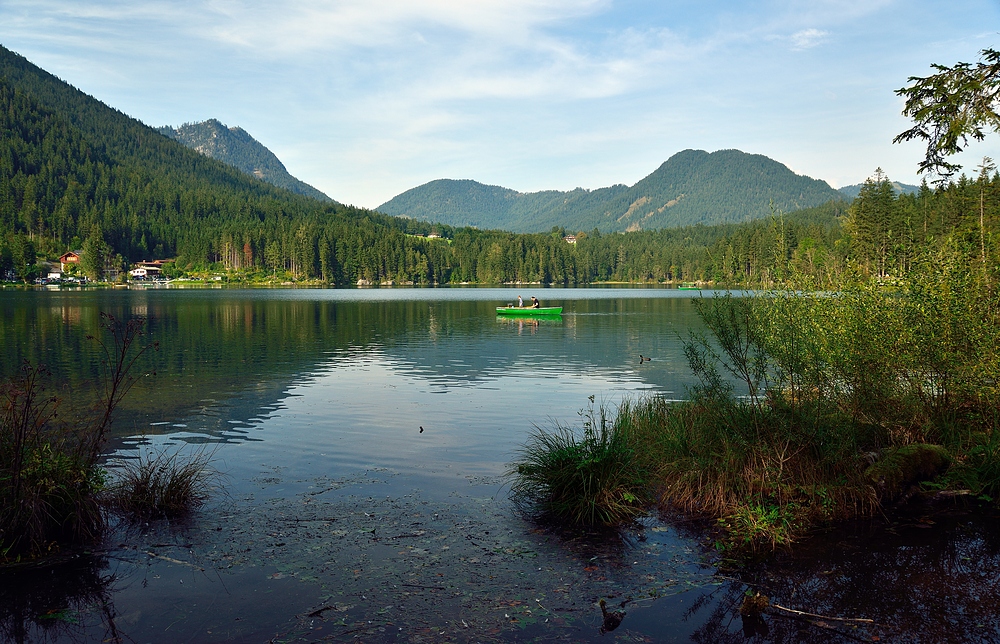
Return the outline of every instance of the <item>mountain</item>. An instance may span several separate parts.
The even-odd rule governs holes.
[[[905,184],[898,182],[891,182],[891,184],[897,194],[915,194],[919,192],[920,186]],[[860,183],[841,187],[837,190],[850,199],[854,199],[859,195],[860,191],[864,184]]]
[[[333,201],[329,196],[289,174],[280,160],[266,147],[240,127],[227,127],[216,119],[210,119],[200,123],[189,123],[176,128],[165,126],[157,128],[159,132],[207,156],[232,166],[246,173],[271,184],[322,201]]]
[[[84,249],[84,271],[95,275],[142,259],[175,258],[174,269],[201,273],[230,271],[237,275],[278,280],[307,279],[342,285],[354,284],[361,279],[376,282],[388,279],[426,283],[447,281],[450,267],[449,244],[427,239],[432,225],[302,196],[262,181],[189,148],[71,86],[12,51],[0,46],[0,279],[31,279],[37,270],[36,257],[57,257],[69,249]],[[468,282],[476,278],[470,270],[461,276]]]
[[[402,193],[376,209],[384,213],[457,226],[504,229],[519,232],[538,232],[561,226],[568,230],[635,231],[696,224],[713,224],[746,221],[768,216],[774,210],[788,212],[842,199],[843,195],[823,181],[796,174],[783,165],[767,157],[734,150],[722,150],[711,153],[699,150],[685,150],[672,156],[655,171],[631,187],[620,184],[594,190],[548,191],[525,193],[468,180],[436,180]]]

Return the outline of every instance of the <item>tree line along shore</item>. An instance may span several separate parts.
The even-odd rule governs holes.
[[[124,239],[139,238],[121,247],[122,231],[111,222],[80,223],[69,232],[53,234],[43,216],[32,230],[3,210],[7,232],[0,240],[0,278],[30,282],[44,275],[43,262],[58,264],[59,255],[76,248],[83,258],[75,274],[96,281],[117,279],[139,260],[170,258],[162,273],[165,278],[224,276],[225,280],[255,283],[297,283],[343,287],[359,284],[538,283],[556,285],[582,285],[605,282],[638,283],[672,283],[692,281],[721,285],[766,288],[805,281],[821,289],[836,289],[868,278],[908,270],[927,248],[955,235],[979,246],[980,262],[987,261],[985,242],[995,231],[1000,184],[997,174],[971,179],[964,177],[935,189],[925,186],[916,194],[895,194],[887,178],[876,172],[853,202],[840,202],[751,222],[624,233],[576,232],[569,244],[564,229],[542,234],[520,234],[432,225],[338,205],[327,205],[296,220],[278,214],[248,223],[190,214],[190,231],[179,228],[165,241],[151,231],[126,231]]]

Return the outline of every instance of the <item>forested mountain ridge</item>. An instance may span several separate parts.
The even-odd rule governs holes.
[[[246,173],[271,184],[321,201],[333,201],[329,196],[291,175],[275,154],[240,127],[227,127],[216,119],[210,119],[199,123],[188,123],[178,127],[164,126],[156,128],[158,132],[183,144],[207,156],[232,166]]]
[[[230,166],[204,156],[75,89],[0,46],[0,280],[32,280],[41,269],[35,257],[56,258],[69,249],[83,249],[84,264],[97,276],[136,260],[174,257],[173,273],[225,276],[233,281],[304,282],[341,286],[363,283],[530,283],[574,285],[602,282],[654,283],[701,280],[756,287],[783,284],[796,275],[824,288],[839,289],[860,274],[888,275],[921,260],[927,248],[952,243],[984,266],[1000,265],[992,240],[1000,238],[1000,176],[981,176],[898,196],[879,173],[863,187],[853,204],[835,200],[808,210],[713,226],[702,224],[629,233],[572,230],[574,241],[562,230],[533,234],[451,227],[306,198],[255,179]],[[536,193],[557,206],[570,193]],[[627,185],[604,190],[628,200]],[[483,191],[481,200],[505,192]],[[445,239],[429,238],[434,231]]]
[[[711,153],[699,150],[685,150],[672,156],[655,171],[631,187],[620,184],[594,190],[548,191],[525,193],[468,180],[436,180],[407,191],[378,207],[381,212],[452,225],[497,228],[522,232],[541,232],[554,226],[574,230],[599,229],[603,232],[637,231],[697,224],[735,223],[769,216],[775,210],[787,212],[817,205],[844,197],[823,181],[796,174],[783,165],[762,155],[749,154],[736,150],[722,150]]]

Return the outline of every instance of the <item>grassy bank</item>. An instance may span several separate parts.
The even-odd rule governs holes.
[[[838,520],[870,515],[921,490],[964,490],[988,501],[1000,493],[1000,407],[996,391],[1000,368],[1000,312],[996,292],[984,274],[944,255],[930,259],[903,279],[879,279],[837,294],[793,292],[701,299],[696,305],[709,333],[688,338],[685,350],[689,365],[700,381],[687,402],[671,403],[655,397],[625,402],[612,419],[601,409],[581,434],[564,429],[537,432],[512,468],[514,497],[531,512],[565,522],[617,524],[656,504],[717,520],[725,534],[720,547],[764,549],[792,542],[816,526]]]

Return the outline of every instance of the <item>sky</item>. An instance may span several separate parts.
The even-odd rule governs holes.
[[[523,191],[633,184],[681,149],[736,149],[768,156],[796,171],[838,187],[862,182],[880,166],[892,180],[918,184],[917,165],[924,151],[920,142],[892,145],[893,137],[910,126],[895,91],[911,77],[932,74],[931,63],[975,62],[984,47],[1000,48],[1000,0],[258,0],[0,0],[0,43],[85,92],[153,127],[215,119],[244,129],[280,157],[290,173],[344,203],[373,208],[408,189],[438,178],[470,179]],[[1000,160],[1000,134],[973,145],[958,159],[971,174],[984,155]]]

